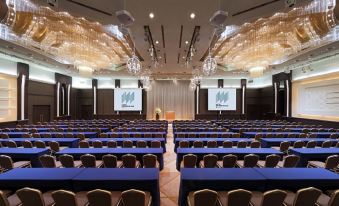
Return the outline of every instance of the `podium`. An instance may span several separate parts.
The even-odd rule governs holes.
[[[166,111],[165,114],[165,119],[171,121],[175,120],[175,112],[173,111]]]

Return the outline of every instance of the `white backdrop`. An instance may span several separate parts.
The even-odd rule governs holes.
[[[114,110],[117,111],[141,111],[142,109],[142,89],[114,89]]]
[[[218,89],[208,89],[208,110],[220,111],[231,110],[236,110],[236,89],[233,89],[222,88]]]

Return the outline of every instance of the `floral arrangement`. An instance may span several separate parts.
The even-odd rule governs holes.
[[[161,114],[161,112],[162,112],[160,108],[156,108],[155,111],[156,114]]]

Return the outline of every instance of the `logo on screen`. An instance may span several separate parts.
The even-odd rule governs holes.
[[[216,106],[217,108],[224,107],[228,107],[228,104],[225,103],[228,101],[229,97],[229,93],[227,92],[223,92],[219,91],[216,95]]]
[[[131,103],[133,103],[135,99],[135,95],[134,92],[124,92],[122,95],[121,102],[122,100],[121,104],[122,102],[122,107],[133,107],[135,106]]]

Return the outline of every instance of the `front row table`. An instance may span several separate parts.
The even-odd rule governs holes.
[[[306,167],[308,163],[308,161],[313,160],[325,161],[328,156],[335,155],[339,155],[339,148],[335,148],[334,147],[330,148],[294,148],[289,150],[289,153],[292,154],[296,155],[300,157],[300,160],[297,166],[298,167]]]
[[[228,191],[236,189],[243,189],[259,191],[263,192],[269,190],[276,189],[291,190],[295,191],[302,188],[311,187],[315,187],[322,190],[337,189],[339,188],[339,175],[325,169],[317,168],[181,168],[181,177],[179,193],[179,206],[187,206],[187,196],[189,192],[204,189],[209,189],[219,191]]]
[[[56,153],[57,157],[58,156],[66,154],[71,155],[76,159],[80,159],[80,156],[86,154],[90,154],[94,155],[98,159],[102,159],[102,156],[108,154],[116,155],[119,160],[122,156],[126,154],[131,154],[136,156],[137,160],[139,160],[142,164],[142,157],[147,154],[152,154],[156,155],[159,163],[160,169],[160,170],[163,169],[163,149],[161,148],[66,148]]]
[[[0,155],[5,155],[10,156],[13,160],[14,161],[31,161],[32,168],[33,167],[41,167],[41,164],[39,160],[39,156],[41,156],[45,154],[49,154],[50,153],[49,149],[39,148],[0,148]]]
[[[102,189],[114,191],[122,191],[130,189],[137,189],[151,192],[153,204],[155,206],[160,206],[159,174],[159,170],[154,168],[141,169],[141,168],[93,168],[19,168],[0,174],[0,181],[1,189],[9,189],[14,191],[26,187],[30,187],[42,190],[43,191],[63,189],[74,191],[76,192],[81,191],[86,191],[96,189]]]
[[[218,156],[219,160],[221,160],[223,156],[227,155],[228,154],[233,154],[239,157],[238,158],[238,159],[242,159],[245,155],[254,154],[258,155],[261,159],[265,159],[267,155],[269,155],[274,154],[283,156],[283,153],[275,149],[269,148],[178,148],[177,151],[177,155],[176,166],[177,170],[180,170],[180,165],[184,155],[191,154],[193,154],[197,156],[197,163],[199,163],[199,161],[203,159],[203,156],[210,154],[214,154]]]

